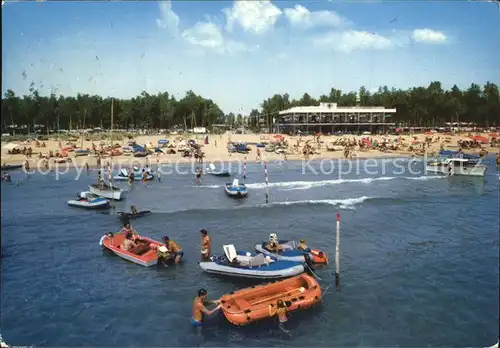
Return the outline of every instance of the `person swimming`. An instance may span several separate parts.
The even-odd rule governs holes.
[[[195,327],[202,327],[204,314],[207,315],[211,315],[220,309],[220,300],[210,301],[211,302],[206,301],[207,294],[206,290],[202,288],[198,290],[197,297],[193,300],[192,313],[193,315],[191,320],[191,324]],[[208,303],[218,304],[216,305],[218,306],[211,310],[207,310],[205,306]]]

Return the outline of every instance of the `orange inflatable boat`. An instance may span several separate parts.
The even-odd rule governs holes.
[[[318,264],[327,264],[329,263],[328,256],[323,252],[319,250],[310,249],[310,253],[313,263]]]
[[[270,307],[274,309],[279,299],[283,300],[287,306],[287,312],[291,312],[300,309],[307,309],[320,301],[322,291],[319,284],[313,277],[306,274],[302,274],[288,279],[243,289],[235,291],[221,297],[221,308],[226,318],[232,323],[239,326],[247,325],[252,322],[268,318],[270,317]]]
[[[148,248],[139,254],[141,255],[125,250],[123,250],[120,246],[123,241],[124,241],[125,237],[125,233],[116,233],[110,237],[106,235],[102,237],[99,243],[102,247],[106,248],[122,258],[137,264],[147,267],[155,265],[158,263],[158,254],[157,250],[160,246],[166,246],[160,242],[151,239],[146,237],[141,236],[140,238],[141,242],[148,244]]]

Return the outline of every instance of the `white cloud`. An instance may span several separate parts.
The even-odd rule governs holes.
[[[365,49],[387,49],[393,47],[393,43],[390,38],[373,33],[364,31],[349,30],[349,31],[329,33],[316,38],[313,41],[316,46],[343,52],[350,52],[354,50]]]
[[[282,13],[281,9],[277,7],[270,1],[265,0],[263,1],[234,1],[233,7],[224,9],[223,11],[226,16],[227,20],[226,30],[231,33],[232,31],[234,23],[238,23],[244,30],[256,34],[262,34],[273,28],[278,18]]]
[[[288,8],[284,10],[285,15],[293,26],[304,28],[304,29],[321,26],[332,26],[337,27],[348,22],[344,18],[336,13],[336,12],[324,10],[311,12],[310,10],[301,5],[295,5],[295,8]]]
[[[197,46],[201,48],[207,49],[219,54],[226,53],[249,52],[257,50],[259,46],[250,47],[244,43],[238,41],[225,39],[220,28],[216,24],[209,22],[200,22],[191,28],[186,30],[182,34],[182,36],[189,44]]]
[[[199,22],[193,27],[184,31],[182,34],[182,36],[185,40],[191,44],[207,48],[211,48],[216,49],[222,47],[224,43],[224,40],[221,32],[215,24],[206,22],[204,23]]]
[[[179,28],[180,20],[178,15],[174,12],[172,8],[172,4],[170,0],[166,0],[168,1],[163,1],[159,3],[160,10],[161,14],[161,18],[156,20],[159,27],[167,29],[173,36],[178,36],[179,32]]]
[[[412,38],[413,40],[418,42],[437,43],[441,43],[446,41],[447,39],[446,35],[444,33],[426,28],[424,29],[417,29],[413,30]]]

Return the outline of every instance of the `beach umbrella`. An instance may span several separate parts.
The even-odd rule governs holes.
[[[432,135],[433,133],[429,131],[424,132],[425,135]]]
[[[472,136],[471,139],[478,142],[485,143],[485,144],[489,143],[489,142],[488,138],[487,138],[483,136]]]
[[[492,133],[491,134],[490,132],[489,137],[496,138],[498,136],[500,136],[500,134]]]
[[[394,131],[398,132],[402,132],[402,128],[396,128],[396,130]]]

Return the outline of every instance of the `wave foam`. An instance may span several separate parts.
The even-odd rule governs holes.
[[[279,188],[285,190],[305,190],[318,187],[331,186],[341,184],[356,183],[369,184],[378,181],[387,181],[395,179],[422,180],[442,179],[446,176],[431,176],[409,177],[400,177],[395,176],[391,177],[364,178],[360,179],[336,179],[330,180],[308,181],[293,181],[269,183],[268,188]],[[256,189],[266,189],[266,183],[252,183],[245,185],[249,188]],[[210,188],[222,188],[224,185],[206,185],[202,186],[197,186],[195,187]]]
[[[354,198],[338,199],[337,200],[333,199],[311,200],[288,201],[280,202],[272,202],[268,204],[262,204],[258,207],[270,206],[285,205],[285,206],[292,205],[299,205],[316,204],[337,206],[340,208],[348,209],[352,209],[356,205],[362,204],[364,202],[371,199],[374,199],[374,197],[361,196],[363,197]]]

